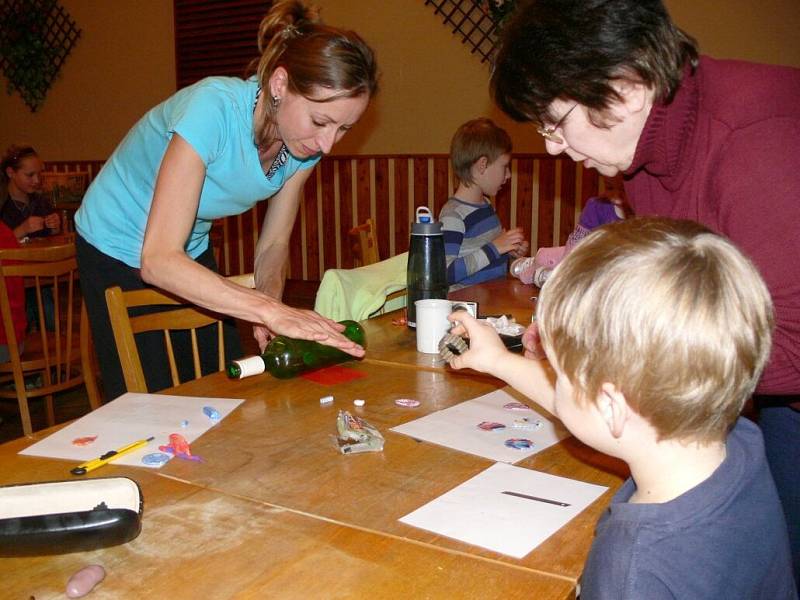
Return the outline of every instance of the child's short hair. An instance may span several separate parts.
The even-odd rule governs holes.
[[[724,439],[756,385],[770,352],[773,323],[772,302],[768,291],[755,266],[729,241],[694,222],[659,218],[634,218],[597,228],[566,257],[543,287],[538,304],[538,321],[543,345],[554,364],[572,383],[581,401],[597,398],[603,382],[610,382],[623,392],[629,404],[656,429],[659,438],[706,442]]]
[[[512,153],[512,142],[510,136],[505,130],[497,126],[490,118],[478,118],[462,124],[455,133],[451,141],[450,155],[454,172],[460,182],[466,184],[474,183],[470,171],[473,164],[483,156],[486,156],[489,163],[493,163],[500,155]]]

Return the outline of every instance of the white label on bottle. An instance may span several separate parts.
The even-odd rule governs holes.
[[[243,378],[260,374],[265,371],[265,364],[263,360],[260,356],[253,356],[235,361],[239,366],[241,370],[240,378]]]

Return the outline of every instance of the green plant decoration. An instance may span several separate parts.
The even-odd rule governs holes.
[[[67,11],[54,0],[0,0],[0,68],[6,76],[8,94],[18,92],[33,113],[40,108],[51,85],[58,75],[65,60],[80,36],[81,32]]]

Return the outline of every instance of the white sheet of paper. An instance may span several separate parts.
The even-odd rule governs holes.
[[[136,441],[154,436],[154,440],[144,447],[112,461],[116,464],[145,467],[141,460],[144,455],[159,451],[157,446],[169,444],[169,434],[178,433],[191,443],[233,411],[243,400],[237,399],[175,396],[138,393],[127,393],[89,413],[67,426],[23,450],[18,454],[73,460],[80,463],[96,458],[109,451],[117,449]],[[78,446],[71,443],[77,438],[96,435],[98,439],[86,446]],[[205,406],[211,406],[220,414],[220,420],[212,420],[202,412]],[[186,419],[188,425],[184,427],[180,424]]]
[[[506,391],[501,389],[392,428],[390,430],[415,438],[501,462],[514,463],[542,450],[569,436],[568,432],[561,423],[533,409],[521,411],[505,409],[504,405],[519,401]],[[541,420],[542,426],[534,431],[512,427],[514,421],[526,417],[531,420]],[[523,450],[506,447],[505,441],[512,438],[523,438],[533,442],[533,447]],[[487,431],[478,428],[478,424],[484,421],[491,421],[504,424],[506,429]]]
[[[519,559],[525,556],[601,496],[608,488],[543,473],[502,463],[496,463],[486,470],[399,520],[410,525]],[[511,491],[566,503],[571,506],[561,506],[530,499],[503,494],[502,491]]]

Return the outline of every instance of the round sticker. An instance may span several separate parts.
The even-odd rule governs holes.
[[[418,400],[407,398],[399,398],[395,400],[395,404],[399,406],[406,407],[416,407],[420,406],[420,402]]]
[[[512,438],[505,441],[505,445],[510,448],[521,450],[529,449],[533,446],[533,442],[531,440],[523,438]]]
[[[479,423],[477,427],[482,430],[487,431],[501,430],[507,428],[504,424],[496,422],[484,421]]]
[[[162,452],[155,452],[146,455],[142,457],[142,463],[149,466],[160,466],[164,464],[169,461],[171,457],[167,454]]]
[[[531,411],[532,409],[528,406],[522,403],[518,402],[511,402],[504,405],[505,410],[520,411]]]

